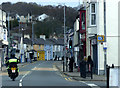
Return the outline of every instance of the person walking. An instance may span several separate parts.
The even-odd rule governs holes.
[[[88,69],[88,73],[91,73],[91,80],[92,78],[92,74],[93,62],[90,55],[88,57],[87,63]]]

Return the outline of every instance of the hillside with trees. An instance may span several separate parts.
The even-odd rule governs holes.
[[[36,17],[44,13],[48,15],[50,17],[43,22],[37,22],[35,25],[35,34],[37,37],[41,34],[46,34],[47,36],[48,37],[54,33],[57,33],[55,34],[59,35],[63,33],[64,17],[64,6],[59,5],[57,6],[53,6],[49,5],[45,6],[39,5],[35,3],[31,3],[21,2],[15,3],[13,4],[9,2],[5,2],[7,3],[2,3],[2,7],[4,11],[9,12],[11,12],[13,17],[14,16],[16,15],[14,14],[24,15],[22,16],[27,16],[29,12],[32,16],[33,15]],[[78,11],[71,7],[67,7],[66,5],[66,24],[67,28],[73,28],[73,23],[78,13]],[[15,25],[14,26],[15,28]]]

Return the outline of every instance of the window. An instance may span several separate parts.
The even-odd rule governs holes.
[[[85,30],[85,12],[82,12],[82,29]]]
[[[97,4],[94,3],[90,4],[90,26],[96,26],[96,5]]]

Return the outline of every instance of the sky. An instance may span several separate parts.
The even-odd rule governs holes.
[[[75,7],[79,5],[81,2],[82,4],[82,0],[0,0],[0,4],[4,2],[9,2],[13,3],[20,2],[36,2],[37,4],[46,5],[56,5],[54,6],[61,4],[62,5],[66,4],[65,5],[72,7]]]

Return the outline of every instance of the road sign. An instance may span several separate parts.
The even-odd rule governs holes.
[[[104,41],[104,35],[97,35],[97,41]]]
[[[107,43],[105,41],[103,44],[103,49],[106,50],[107,48]]]

